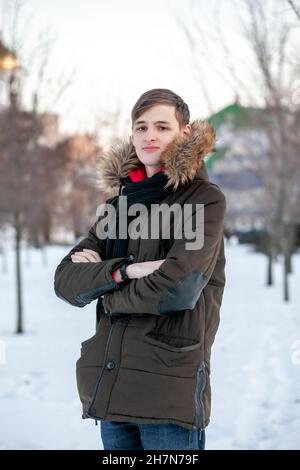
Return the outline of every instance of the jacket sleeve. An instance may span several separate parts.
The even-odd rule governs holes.
[[[88,236],[75,246],[72,249],[62,260],[56,269],[54,277],[54,289],[57,296],[63,300],[74,306],[83,307],[105,293],[115,289],[119,289],[119,285],[113,280],[111,273],[125,262],[130,262],[128,257],[115,258],[98,262],[91,262],[73,263],[71,259],[72,254],[85,248],[93,250],[99,253],[102,260],[106,242],[106,240],[98,238],[96,232],[97,220],[89,231]]]
[[[105,313],[111,316],[115,314],[140,314],[167,315],[177,311],[194,308],[202,292],[209,280],[214,270],[218,257],[223,238],[223,223],[226,206],[225,196],[217,186],[213,185],[208,189],[209,197],[206,197],[206,202],[198,201],[204,205],[203,241],[202,248],[194,250],[187,249],[186,242],[191,241],[184,238],[176,238],[164,261],[159,268],[149,275],[139,279],[133,279],[120,290],[105,294],[103,300],[103,305]],[[192,218],[194,223],[196,210],[192,210]]]

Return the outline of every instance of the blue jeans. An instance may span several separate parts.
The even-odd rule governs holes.
[[[205,430],[193,431],[174,424],[144,424],[126,423],[110,421],[101,421],[100,426],[101,436],[104,450],[205,450]]]

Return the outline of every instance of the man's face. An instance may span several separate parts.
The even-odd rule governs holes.
[[[191,131],[191,126],[188,124],[180,130],[178,122],[175,115],[175,107],[168,105],[156,105],[143,113],[133,124],[132,135],[132,141],[139,159],[150,171],[160,167],[160,156],[162,152],[166,147],[174,138],[178,134],[189,134]],[[154,149],[146,149],[150,147],[154,147]]]

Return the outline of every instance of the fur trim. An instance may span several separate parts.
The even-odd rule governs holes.
[[[194,179],[196,174],[197,170],[201,168],[203,160],[206,155],[214,150],[215,142],[215,130],[207,121],[201,120],[196,120],[191,123],[192,130],[190,135],[176,136],[167,146],[161,154],[161,163],[165,166],[165,170],[168,180],[167,186],[172,186],[175,191],[180,184],[184,184]],[[130,137],[120,143],[112,146],[108,152],[99,156],[97,159],[98,184],[101,190],[111,195],[118,195],[119,188],[122,183],[122,179],[128,176],[129,171],[137,168],[140,164]]]

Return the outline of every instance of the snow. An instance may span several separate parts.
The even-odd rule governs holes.
[[[206,449],[300,449],[300,311],[300,255],[294,257],[294,271],[290,281],[292,302],[288,303],[282,301],[282,276],[280,263],[275,264],[275,286],[264,287],[266,262],[263,255],[253,252],[251,247],[243,245],[226,246],[226,272],[227,282],[221,312],[221,322],[212,351],[212,409],[211,422],[206,431]],[[47,247],[46,254],[34,249],[22,251],[25,335],[15,335],[15,310],[14,253],[8,249],[8,271],[3,273],[0,263],[0,296],[1,300],[0,337],[0,449],[102,449],[99,426],[95,427],[94,420],[81,420],[81,406],[76,387],[75,363],[79,356],[81,342],[94,334],[95,316],[95,302],[82,309],[70,306],[56,297],[53,288],[53,274],[58,263],[70,248],[61,246]]]
[[[242,245],[226,249],[227,264],[226,268],[227,284],[224,295],[220,326],[212,352],[212,392],[213,396],[211,424],[208,428],[208,447],[214,449],[300,449],[300,360],[295,360],[293,347],[300,338],[300,258],[298,254],[294,259],[294,273],[290,280],[292,303],[282,302],[282,279],[281,264],[277,263],[275,267],[275,286],[269,287],[264,286],[266,274],[266,261],[263,255],[252,252],[250,248]]]

